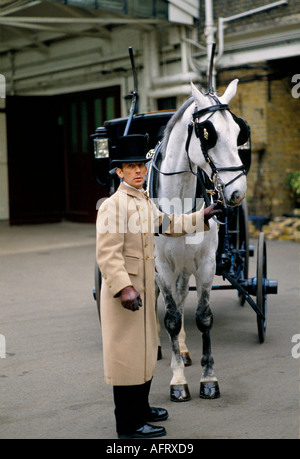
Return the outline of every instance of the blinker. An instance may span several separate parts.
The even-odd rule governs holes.
[[[212,148],[216,145],[216,144],[218,136],[214,126],[211,121],[207,120],[201,123],[195,123],[195,129],[196,135],[200,140],[202,145],[205,145],[207,151],[208,150]]]
[[[232,114],[234,120],[238,125],[240,129],[240,132],[237,139],[237,145],[240,146],[244,145],[248,140],[250,136],[250,129],[246,122],[241,118],[238,118],[236,115]]]

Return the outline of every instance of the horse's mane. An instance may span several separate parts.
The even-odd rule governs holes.
[[[171,118],[167,124],[165,129],[163,138],[161,152],[163,157],[165,154],[166,149],[172,130],[177,122],[178,121],[180,120],[184,113],[190,105],[194,102],[194,98],[190,97],[187,101],[185,101],[183,105],[179,108]]]
[[[194,97],[190,97],[189,99],[185,101],[183,105],[179,108],[171,118],[167,124],[163,135],[161,151],[162,157],[164,157],[169,139],[172,131],[176,123],[180,120],[184,113],[191,105],[194,101]],[[203,89],[202,92],[205,95],[209,95],[204,93]]]

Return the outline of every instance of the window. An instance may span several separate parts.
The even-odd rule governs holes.
[[[158,110],[163,110],[176,109],[177,101],[176,97],[170,97],[166,98],[162,98],[157,100]]]
[[[67,133],[69,149],[72,154],[88,153],[90,148],[90,135],[94,133],[95,129],[103,125],[106,120],[110,120],[120,116],[120,87],[111,87],[94,91],[88,91],[84,93],[74,94],[66,97],[66,108],[65,112],[67,115]]]

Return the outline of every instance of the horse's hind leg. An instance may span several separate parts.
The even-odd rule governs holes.
[[[179,341],[180,351],[184,364],[185,367],[191,366],[192,364],[192,360],[188,349],[186,343],[186,335],[184,327],[184,312],[183,310],[182,319],[182,325],[181,330],[179,336]]]
[[[213,369],[214,361],[211,350],[211,342],[210,333],[213,323],[213,315],[209,306],[210,288],[202,286],[196,314],[196,321],[198,329],[201,331],[203,343],[203,354],[201,364],[203,368],[203,372],[200,383],[200,397],[205,398],[212,399],[220,397],[219,385]]]
[[[170,384],[170,397],[172,401],[181,402],[187,401],[191,399],[187,381],[184,374],[184,365],[180,350],[179,339],[178,339],[182,324],[182,305],[177,303],[177,294],[176,297],[176,301],[171,289],[162,281],[160,283],[160,290],[163,296],[166,310],[164,323],[170,339],[172,348],[172,357],[171,366],[173,373],[173,377]]]
[[[184,327],[184,306],[186,298],[189,292],[189,282],[190,274],[184,271],[178,278],[176,287],[178,292],[177,296],[179,304],[182,304],[182,324],[181,329],[179,335],[179,343],[181,356],[183,360],[185,368],[192,365],[192,361],[186,343],[186,335]]]
[[[162,358],[162,350],[160,336],[161,330],[159,318],[158,313],[158,301],[159,293],[159,288],[156,281],[155,286],[155,305],[156,315],[157,329],[158,345],[158,349],[157,360],[161,360]]]

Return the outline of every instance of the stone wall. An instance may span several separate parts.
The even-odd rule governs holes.
[[[300,110],[300,99],[292,96],[292,76],[299,68],[299,58],[295,58],[292,63],[290,59],[286,64],[282,60],[280,70],[273,65],[262,63],[251,69],[240,69],[219,72],[218,91],[222,94],[228,82],[235,78],[240,78],[237,95],[231,103],[231,108],[233,112],[247,120],[251,128],[252,150],[252,162],[250,171],[248,175],[248,183],[247,198],[249,214],[266,216],[270,218],[293,212],[294,202],[286,183],[286,179],[288,172],[300,169],[300,130],[299,126]]]

